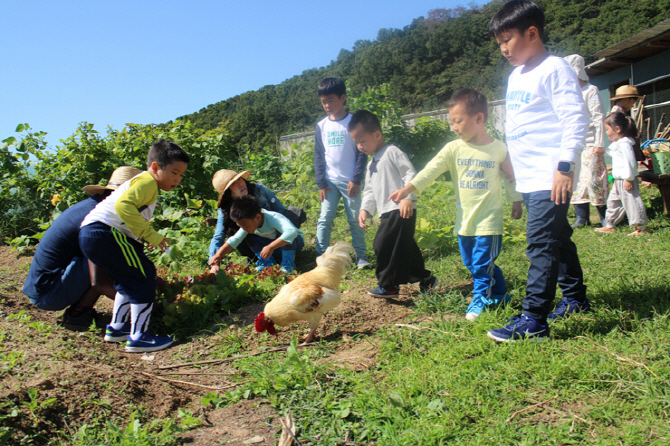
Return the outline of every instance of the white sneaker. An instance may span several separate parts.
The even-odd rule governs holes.
[[[357,269],[362,269],[366,268],[370,266],[370,262],[366,259],[364,258],[360,258],[362,259],[358,259],[357,264]]]

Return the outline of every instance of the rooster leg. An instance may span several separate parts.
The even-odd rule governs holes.
[[[302,344],[299,345],[304,346],[310,343],[314,337],[314,336],[316,329],[316,328],[312,330],[311,330],[307,336]]]

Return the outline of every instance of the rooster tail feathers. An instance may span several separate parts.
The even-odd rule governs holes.
[[[318,266],[331,267],[340,265],[345,267],[351,265],[353,262],[352,258],[350,254],[355,254],[354,248],[349,244],[343,241],[339,241],[335,245],[331,246],[320,256],[316,260]]]

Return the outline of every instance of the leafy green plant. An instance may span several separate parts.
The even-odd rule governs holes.
[[[99,423],[86,423],[79,427],[71,438],[61,435],[58,446],[129,446],[176,446],[181,444],[178,435],[185,427],[180,426],[168,419],[156,419],[144,426],[139,419],[136,413],[132,413],[127,424],[116,420],[109,420]]]
[[[217,274],[208,273],[182,277],[174,273],[171,278],[165,275],[159,290],[158,307],[164,324],[179,337],[190,335],[206,327],[221,316],[244,304],[272,296],[280,286],[292,280],[292,276],[286,276],[278,266],[257,272],[247,265],[231,261],[220,269]],[[162,275],[167,272],[163,270],[158,273]]]
[[[20,310],[19,313],[13,313],[8,315],[7,318],[8,321],[16,321],[20,323],[25,323],[29,322],[32,318],[32,317],[28,312],[27,310]]]
[[[40,412],[52,406],[57,402],[57,398],[50,398],[45,400],[41,402],[38,401],[38,395],[39,393],[37,389],[32,387],[27,390],[27,394],[29,398],[29,401],[25,401],[20,404],[28,409],[33,418],[33,423],[36,427],[40,420]]]

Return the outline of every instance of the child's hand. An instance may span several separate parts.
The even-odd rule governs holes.
[[[330,187],[328,186],[327,185],[324,189],[320,189],[319,192],[319,197],[321,202],[325,200],[328,192],[332,191]]]
[[[269,259],[272,255],[275,249],[276,248],[273,248],[268,245],[263,248],[260,253],[260,257],[261,257],[264,259]]]
[[[402,218],[410,218],[413,214],[413,202],[410,200],[402,200],[399,206],[400,214]]]
[[[410,194],[406,192],[402,189],[399,189],[395,191],[389,196],[387,201],[392,201],[398,204],[405,198]]]
[[[367,211],[365,210],[361,210],[359,213],[359,226],[364,229],[367,229],[366,220],[367,220],[369,215]]]
[[[351,181],[348,184],[348,196],[353,198],[357,196],[360,192],[360,185],[356,184]]]
[[[624,189],[627,191],[629,191],[633,189],[633,182],[626,180],[624,182]]]
[[[158,246],[159,249],[164,252],[168,249],[168,246],[170,242],[167,238],[164,238],[160,243]]]
[[[416,189],[412,183],[408,183],[406,186],[392,193],[386,201],[392,201],[398,204],[403,200],[411,193],[415,191]]]
[[[569,203],[573,185],[574,172],[565,173],[557,171],[554,177],[551,193],[551,201],[555,201],[555,205],[565,204]]]
[[[601,156],[605,154],[605,148],[603,147],[593,147],[593,153],[597,156]]]
[[[513,202],[512,209],[511,218],[515,219],[519,219],[522,217],[523,213],[522,202],[520,201],[516,201],[518,202]]]
[[[218,265],[219,265],[222,259],[220,255],[216,254],[209,259],[209,260],[208,264],[213,267],[216,266],[218,270]]]

